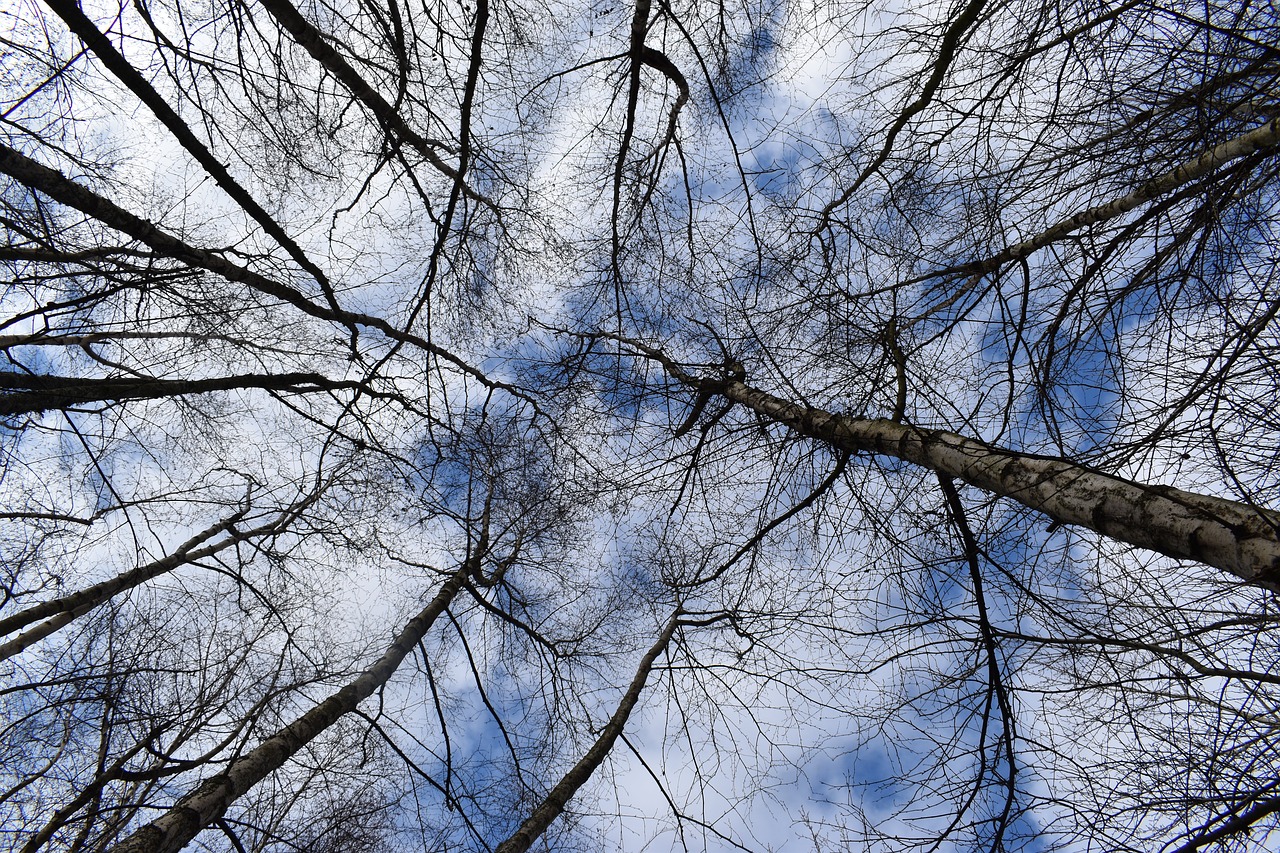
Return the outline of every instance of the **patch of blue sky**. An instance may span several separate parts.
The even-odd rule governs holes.
[[[420,740],[413,745],[406,739],[396,745],[409,755],[420,772],[412,772],[413,784],[404,793],[418,803],[417,813],[429,829],[450,839],[450,844],[465,849],[495,846],[517,828],[523,816],[520,808],[512,808],[512,803],[527,802],[527,792],[517,787],[515,766],[497,723],[490,718],[470,717],[459,707],[451,705],[449,709],[450,750],[446,749],[439,735],[425,734],[438,726],[434,717],[423,717],[424,732],[414,734]]]
[[[782,686],[804,672],[803,667],[775,675],[771,685],[749,687],[746,693],[710,694],[700,701],[683,688],[675,692],[685,697],[679,730],[657,738],[665,744],[659,756],[649,753],[650,764],[674,769],[668,779],[679,802],[694,815],[713,820],[718,830],[755,848],[790,849],[808,834],[805,822],[843,823],[850,815],[841,794],[873,781],[878,799],[858,801],[863,811],[876,811],[887,822],[910,793],[890,760],[901,740],[892,726],[856,748],[850,744],[850,727],[859,725],[859,701],[875,702],[878,678],[853,691],[842,688],[833,693],[816,681],[806,683],[804,676],[789,687]],[[773,770],[752,782],[752,771],[736,765],[730,743],[754,756],[762,750]],[[786,645],[780,656],[794,666],[805,657],[794,630],[769,641]],[[618,788],[626,793],[627,811],[640,808],[633,794],[637,784],[633,780]],[[636,743],[654,743],[651,724],[633,737]],[[814,673],[831,668],[833,661],[813,658]],[[1034,828],[1015,824],[1013,831],[1022,836],[1035,836]],[[704,665],[714,665],[709,647],[696,655]],[[688,708],[705,707],[712,716],[705,722]],[[821,587],[796,577],[798,588]],[[721,849],[721,842],[713,837],[708,849]],[[644,794],[661,807],[656,791]],[[919,682],[917,690],[931,690],[927,682]],[[692,762],[688,770],[674,770],[684,762]],[[626,778],[642,778],[634,768]],[[921,650],[922,663],[930,653]],[[710,751],[700,756],[702,744]],[[701,783],[688,778],[691,771]]]
[[[1157,285],[1127,289],[1122,302],[1102,307],[1087,306],[1094,319],[1081,325],[1072,321],[1060,327],[1049,321],[1057,310],[1055,299],[1070,299],[1056,287],[1044,289],[1035,260],[1029,270],[1036,287],[1024,291],[1023,273],[1015,268],[1003,271],[996,280],[989,277],[972,289],[986,293],[987,309],[965,308],[971,299],[964,299],[953,313],[967,313],[969,320],[953,325],[940,315],[934,322],[948,332],[940,345],[975,361],[974,377],[987,386],[983,391],[1001,409],[995,410],[1005,422],[1003,441],[1024,448],[1052,447],[1056,452],[1088,458],[1113,440],[1123,414],[1125,378],[1117,371],[1132,333],[1156,318]]]
[[[796,685],[813,705],[801,707],[780,702],[776,690],[752,696],[750,705],[735,711],[719,705],[727,727],[734,728],[734,717],[744,718],[737,730],[754,745],[737,744],[750,752],[764,755],[771,769],[751,787],[734,786],[726,779],[726,787],[700,791],[702,806],[707,812],[723,814],[726,826],[742,824],[754,841],[779,843],[788,850],[806,835],[812,837],[818,827],[837,837],[855,834],[862,819],[891,838],[898,827],[910,827],[916,835],[933,827],[941,834],[954,803],[934,802],[927,810],[931,816],[909,813],[923,792],[907,782],[910,770],[940,757],[911,743],[931,721],[905,719],[873,726],[874,732],[855,733],[862,721],[857,690],[828,695],[817,681],[806,686]],[[868,684],[861,701],[868,701],[867,713],[881,719],[873,687]],[[732,762],[720,757],[716,763],[724,774],[733,774]],[[812,709],[830,700],[841,703],[815,715]],[[932,736],[924,738],[926,745],[933,743]]]
[[[817,162],[819,151],[805,140],[765,140],[750,148],[747,171],[751,178],[754,189],[765,198],[774,203],[785,203],[795,199],[803,189],[802,170]]]

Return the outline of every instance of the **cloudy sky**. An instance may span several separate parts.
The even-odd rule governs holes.
[[[759,3],[133,3],[19,0],[0,10],[4,267],[0,457],[4,730],[0,811],[4,849],[108,849],[364,671],[415,613],[434,613],[393,676],[216,820],[194,842],[211,850],[496,849],[603,737],[613,745],[537,844],[560,850],[1262,850],[1275,824],[1276,629],[1270,590],[1209,565],[1163,556],[1054,519],[898,458],[831,446],[722,393],[731,379],[821,412],[951,433],[1139,482],[1195,513],[1220,496],[1274,541],[1276,470],[1276,20],[1263,4]]]

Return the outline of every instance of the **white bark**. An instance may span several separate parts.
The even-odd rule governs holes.
[[[566,773],[516,831],[496,848],[496,853],[525,853],[564,810],[568,802],[603,762],[621,734],[630,715],[637,703],[658,656],[664,652],[680,622],[678,612],[669,620],[656,641],[642,659],[633,678],[614,713],[586,754]]]
[[[236,545],[283,529],[319,499],[323,490],[317,489],[280,513],[269,521],[246,530],[235,527],[248,512],[247,507],[195,535],[167,556],[124,572],[99,583],[61,597],[36,604],[0,620],[0,638],[7,637],[22,629],[28,629],[0,644],[0,662],[8,659],[115,597],[160,576],[184,566],[191,565]],[[203,544],[224,533],[231,534],[208,545]]]
[[[205,780],[156,820],[138,830],[112,849],[112,853],[176,853],[204,828],[222,817],[233,802],[282,765],[314,738],[386,683],[406,657],[462,588],[465,578],[472,568],[469,561],[451,575],[434,598],[406,625],[381,657],[355,679],[253,749],[230,763],[224,772]]]
[[[1083,228],[1121,216],[1146,203],[1210,174],[1224,164],[1243,158],[1260,150],[1273,149],[1280,145],[1280,116],[1247,133],[1218,145],[1143,184],[1128,194],[1077,213],[1060,221],[1033,237],[1008,247],[988,258],[931,272],[914,281],[930,279],[956,272],[980,274],[994,271],[1006,263],[1028,257],[1034,252],[1060,240]]]
[[[1101,472],[1069,460],[1017,452],[942,430],[928,430],[893,421],[845,416],[797,405],[737,381],[698,381],[680,371],[681,381],[714,386],[723,396],[804,434],[851,452],[873,452],[912,462],[994,494],[1011,498],[1064,524],[1082,526],[1108,537],[1177,558],[1193,560],[1227,571],[1245,582],[1280,591],[1280,514],[1227,499],[1188,492],[1168,486],[1143,484]]]

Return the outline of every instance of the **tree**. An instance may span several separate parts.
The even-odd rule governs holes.
[[[1280,834],[1277,748],[1280,519],[1276,496],[1280,24],[1260,3],[827,3],[347,4],[33,1],[4,15],[3,210],[2,528],[0,805],[5,849],[146,850],[606,849],[1255,850]]]

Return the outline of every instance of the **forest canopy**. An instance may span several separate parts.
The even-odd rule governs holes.
[[[0,220],[0,847],[8,851],[728,851],[1223,851],[1269,849],[1280,839],[1280,233],[1280,11],[1272,1],[651,2],[174,0],[16,0],[0,8]]]

